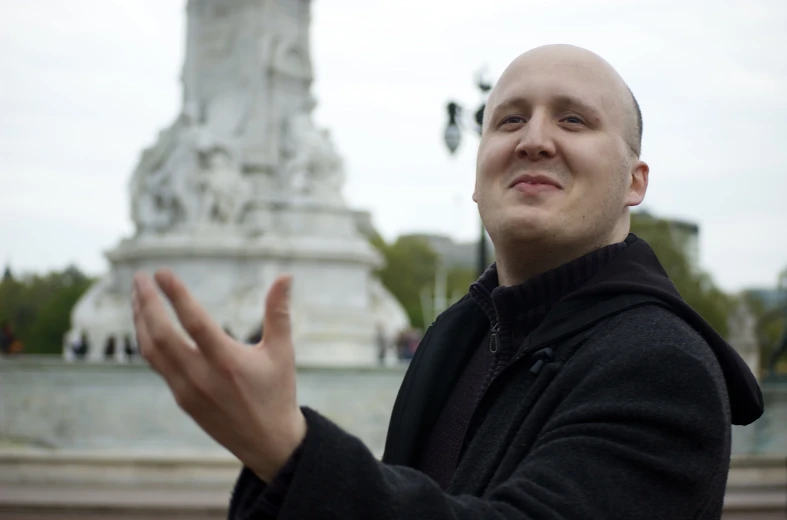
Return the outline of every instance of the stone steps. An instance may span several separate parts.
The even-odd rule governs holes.
[[[11,520],[78,519],[189,519],[202,520],[226,518],[232,487],[241,467],[238,461],[228,455],[180,454],[150,454],[56,452],[24,450],[0,451],[0,518]]]
[[[201,520],[226,518],[232,487],[241,465],[228,455],[173,454],[71,453],[23,450],[0,450],[0,517],[5,520],[94,519],[190,519]],[[783,520],[787,515],[787,457],[736,457],[732,460],[723,520]]]
[[[4,483],[0,487],[0,517],[7,520],[16,518],[28,520],[39,519],[93,518],[112,519],[116,518],[131,519],[186,518],[202,520],[226,518],[230,495],[229,489],[202,488],[197,486],[187,487],[121,487],[115,486],[91,487],[67,485],[23,484],[16,485]]]

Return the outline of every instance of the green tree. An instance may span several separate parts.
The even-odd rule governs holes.
[[[455,267],[448,270],[447,277],[447,291],[452,300],[451,303],[455,303],[460,298],[466,294],[471,284],[475,282],[478,278],[478,274],[475,268]]]
[[[686,302],[694,308],[721,336],[726,336],[728,332],[727,320],[736,301],[716,287],[710,275],[702,271],[692,263],[687,253],[690,236],[675,224],[669,221],[655,218],[647,214],[638,213],[632,215],[631,231],[648,242],[658,257],[665,270]]]
[[[55,354],[61,352],[63,338],[69,327],[70,315],[74,305],[91,284],[93,280],[74,267],[69,267],[63,271],[50,273],[43,276],[37,275],[30,275],[18,279],[12,276],[5,277],[0,284],[0,321],[9,320],[13,325],[17,336],[24,344],[24,353],[40,353]]]
[[[387,244],[380,236],[371,238],[372,244],[381,252],[385,260],[385,266],[377,272],[381,281],[402,304],[413,326],[421,328],[428,324],[424,324],[421,300],[421,291],[426,289],[432,292],[439,260],[437,255],[424,239],[410,236],[399,237],[393,244]]]

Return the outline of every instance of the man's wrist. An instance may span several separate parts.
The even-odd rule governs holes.
[[[306,420],[302,412],[298,408],[298,412],[293,422],[293,426],[288,434],[283,436],[280,445],[267,453],[267,456],[263,456],[256,460],[247,462],[243,461],[247,467],[259,477],[264,483],[270,483],[282,469],[305,440],[307,428]]]

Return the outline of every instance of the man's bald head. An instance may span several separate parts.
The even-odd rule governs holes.
[[[495,246],[499,270],[508,283],[515,279],[526,279],[529,262],[539,258],[522,259],[525,250],[549,251],[564,250],[566,258],[574,258],[599,247],[624,240],[630,228],[629,208],[641,204],[647,189],[649,166],[639,159],[642,125],[639,107],[629,88],[611,65],[591,51],[568,45],[552,45],[534,49],[519,56],[504,71],[491,93],[485,109],[483,130],[477,155],[476,182],[473,198],[477,203],[482,220]]]
[[[641,110],[633,93],[619,74],[607,61],[591,51],[571,45],[557,44],[538,47],[526,52],[515,59],[504,72],[491,94],[484,115],[484,128],[486,128],[490,109],[499,98],[498,88],[502,83],[504,88],[508,82],[516,81],[516,76],[530,73],[536,68],[546,72],[568,66],[581,70],[581,73],[594,78],[593,86],[604,91],[598,93],[613,110],[620,123],[621,135],[633,153],[638,156],[641,152],[643,125]]]

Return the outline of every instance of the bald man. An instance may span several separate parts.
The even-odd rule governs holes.
[[[650,169],[640,158],[642,123],[636,100],[615,70],[597,54],[563,45],[537,48],[520,56],[507,68],[489,97],[478,154],[474,199],[495,247],[497,260],[458,303],[443,313],[428,330],[407,372],[393,410],[383,460],[379,462],[362,443],[313,410],[297,406],[294,357],[289,325],[289,276],[276,281],[266,301],[264,339],[252,350],[226,336],[171,272],[158,272],[155,278],[193,342],[179,336],[156,295],[153,281],[139,273],[134,292],[135,321],[142,353],[169,384],[179,404],[207,432],[244,462],[230,508],[230,518],[331,519],[718,519],[721,513],[730,455],[731,424],[748,424],[762,415],[762,399],[756,380],[738,355],[679,295],[647,243],[629,233],[629,208],[643,202]]]

